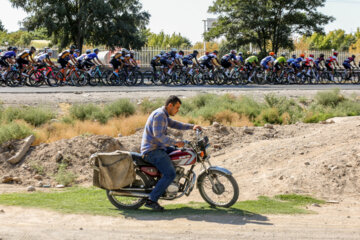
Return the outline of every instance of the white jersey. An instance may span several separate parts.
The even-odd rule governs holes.
[[[84,59],[88,54],[83,54],[75,59],[78,61],[83,61]]]
[[[175,56],[175,59],[182,59],[183,57],[183,55],[177,53]]]
[[[45,60],[46,59],[50,59],[50,57],[48,53],[42,53],[44,54],[37,55],[35,58],[35,60],[41,62]]]

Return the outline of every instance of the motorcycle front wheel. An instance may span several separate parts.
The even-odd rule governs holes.
[[[106,189],[106,194],[109,201],[116,207],[120,210],[135,210],[139,208],[146,202],[146,198],[131,197],[123,196],[116,196],[110,195],[110,191]],[[148,184],[147,185],[147,180],[146,178],[142,173],[136,172],[136,177],[131,187],[132,188],[145,188]]]
[[[239,190],[238,185],[236,181],[232,175],[228,175],[220,171],[214,170],[209,170],[208,173],[204,172],[199,176],[197,185],[199,190],[200,194],[204,200],[212,206],[217,207],[223,207],[227,208],[232,206],[237,201],[239,194]]]

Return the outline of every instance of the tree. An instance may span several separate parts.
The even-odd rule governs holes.
[[[234,48],[250,43],[257,45],[261,52],[266,52],[270,49],[276,52],[281,48],[293,48],[293,42],[290,36],[295,33],[309,35],[313,32],[323,32],[323,26],[335,18],[319,13],[316,9],[324,5],[325,0],[299,0],[295,1],[291,0],[216,0],[208,11],[220,15],[214,27],[205,35],[207,39],[213,39],[221,36],[225,36],[229,44]]]
[[[31,16],[25,19],[24,24],[27,29],[32,30],[43,27],[47,30],[47,35],[53,37],[54,43],[59,44],[61,49],[73,43],[75,43],[80,50],[85,42],[94,45],[105,45],[112,48],[119,46],[137,48],[141,47],[146,42],[141,30],[144,29],[149,20],[150,15],[146,12],[141,10],[142,6],[138,0],[105,0],[107,1],[94,0],[10,0],[15,7],[23,8]]]
[[[206,51],[211,52],[215,50],[219,50],[219,44],[217,42],[213,42],[213,41],[211,42],[206,42]],[[193,49],[203,49],[204,47],[204,42],[196,42],[193,47]]]
[[[4,32],[5,31],[6,31],[4,26],[3,25],[1,19],[0,21],[0,31]]]
[[[172,35],[166,34],[162,31],[158,34],[154,33],[149,33],[147,39],[147,46],[152,47],[168,48],[173,47],[180,48],[189,47],[192,45],[191,44],[190,40],[185,37],[181,36],[179,32],[179,34],[173,33]]]

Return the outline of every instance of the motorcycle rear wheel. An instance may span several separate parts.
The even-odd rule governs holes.
[[[212,206],[217,207],[223,207],[228,208],[232,206],[237,201],[239,194],[239,190],[238,185],[236,181],[232,175],[228,175],[220,171],[214,170],[210,170],[208,174],[205,172],[199,176],[197,185],[199,190],[200,194],[205,201]],[[225,200],[220,199],[224,197]]]
[[[135,210],[139,208],[145,203],[147,198],[128,197],[126,196],[114,196],[110,195],[110,191],[106,189],[106,194],[108,199],[114,206],[120,210]],[[146,177],[141,173],[137,171],[136,173],[136,177],[134,181],[134,182],[137,181],[136,185],[138,186],[141,185],[145,188],[148,184],[146,183],[148,182]],[[133,186],[131,187],[137,187]]]

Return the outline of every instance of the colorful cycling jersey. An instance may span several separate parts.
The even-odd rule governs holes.
[[[35,60],[41,62],[45,60],[45,59],[49,59],[50,61],[50,57],[48,53],[44,53],[42,54],[41,54],[35,57]]]
[[[15,58],[16,57],[16,53],[13,51],[7,51],[7,53],[6,51],[2,57],[3,60],[10,58]]]
[[[295,61],[295,58],[291,58],[287,60],[287,64],[290,65]]]
[[[85,61],[90,61],[96,58],[97,60],[98,58],[98,57],[96,53],[92,53],[88,54],[85,58]]]
[[[162,55],[160,54],[157,55],[152,58],[153,61],[157,61],[161,59]]]
[[[314,61],[316,65],[320,64],[323,60],[324,62],[324,57],[320,57],[318,58]]]
[[[75,59],[78,61],[83,61],[88,54],[84,53],[86,54],[83,54]]]
[[[313,63],[314,63],[314,59],[311,57],[309,57],[305,59],[305,64],[306,66],[310,66],[311,61]]]
[[[338,62],[337,61],[337,57],[336,56],[333,56],[329,57],[327,60],[326,58],[326,63],[332,63],[334,61]]]
[[[296,59],[294,59],[293,63],[298,64],[302,64],[300,63],[305,62],[305,59],[301,57],[300,57]]]
[[[258,57],[256,56],[252,56],[248,57],[245,61],[245,63],[254,63],[255,61],[255,63],[259,62],[258,59]]]
[[[244,60],[242,56],[240,55],[239,54],[236,58],[237,61],[243,63],[244,63]]]
[[[280,56],[282,57],[278,57],[275,61],[275,65],[276,64],[286,63],[286,58],[284,56]]]
[[[183,57],[183,55],[176,53],[175,58],[176,59],[182,59]]]
[[[261,60],[261,65],[268,64],[270,62],[271,63],[275,61],[275,60],[272,56],[268,56],[264,58]]]
[[[59,56],[59,58],[69,61],[70,59],[70,55],[73,55],[74,53],[73,51],[67,50],[65,51],[63,51]]]
[[[117,60],[121,58],[122,56],[122,54],[118,52],[118,53],[113,54],[111,57],[113,59],[117,59]]]
[[[33,54],[29,51],[31,50],[25,50],[19,54],[18,57],[19,58],[26,59]]]
[[[350,57],[346,59],[345,59],[343,63],[350,64],[352,62],[356,63],[354,62],[354,58]]]
[[[184,60],[187,61],[192,61],[193,58],[196,58],[196,55],[192,53],[192,54],[187,55],[183,57],[183,62]]]
[[[233,54],[228,54],[224,55],[221,59],[222,61],[226,61],[227,62],[231,60],[231,59],[236,60],[236,56]]]

